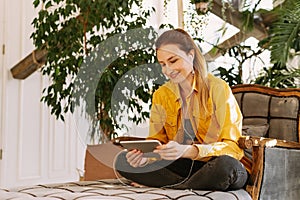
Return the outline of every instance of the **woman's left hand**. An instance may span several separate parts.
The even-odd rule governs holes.
[[[168,144],[158,146],[154,151],[154,153],[158,153],[161,157],[162,159],[169,160],[175,160],[183,156],[188,149],[192,146],[190,145],[183,145],[178,143],[174,141],[171,141],[167,143]]]

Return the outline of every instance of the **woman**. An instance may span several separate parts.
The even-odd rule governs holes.
[[[143,153],[137,150],[133,150],[119,155],[116,162],[116,168],[122,176],[139,184],[155,187],[170,187],[180,189],[217,190],[221,191],[240,189],[245,185],[247,178],[247,172],[240,160],[243,156],[243,151],[238,146],[237,141],[241,135],[242,117],[241,113],[229,86],[222,80],[207,73],[205,60],[192,38],[181,28],[164,32],[157,40],[155,44],[157,53],[157,57],[163,72],[170,80],[159,88],[153,95],[150,119],[150,133],[147,139],[156,139],[164,144],[155,148],[154,153],[158,153],[161,159],[145,157]]]

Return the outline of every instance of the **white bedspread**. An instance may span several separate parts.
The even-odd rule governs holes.
[[[228,200],[251,200],[250,195],[245,190],[231,191],[227,192],[213,191],[180,190],[143,187],[139,188],[130,186],[126,184],[124,185],[116,179],[105,179],[107,180],[93,181],[85,181],[55,184],[39,185],[15,188],[11,189],[0,189],[0,200],[24,200],[28,199],[37,200],[39,199],[44,200],[72,200],[70,199],[83,200],[99,199],[112,200],[159,200],[167,199],[178,200],[207,200],[211,199]],[[122,181],[126,183],[126,179]]]

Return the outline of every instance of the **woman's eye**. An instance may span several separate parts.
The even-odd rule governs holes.
[[[175,60],[171,60],[170,63],[174,63],[178,60],[176,58]]]

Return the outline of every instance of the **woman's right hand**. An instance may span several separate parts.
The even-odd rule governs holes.
[[[143,157],[143,153],[140,151],[135,149],[130,151],[126,154],[127,162],[133,167],[142,167],[146,165],[147,165],[148,161],[148,158]]]

